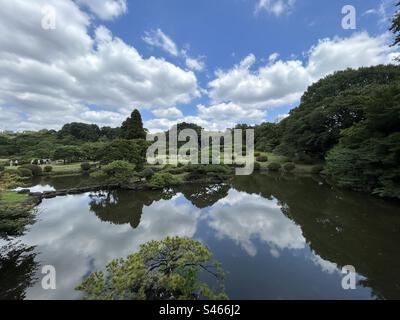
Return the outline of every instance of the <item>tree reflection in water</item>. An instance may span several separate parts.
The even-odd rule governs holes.
[[[34,253],[34,247],[30,247],[23,245],[20,243],[12,243],[0,248],[0,300],[20,300],[25,298],[27,288],[31,287],[37,280],[34,276],[38,267],[38,263],[35,261],[36,253]]]
[[[256,175],[252,177],[237,177],[233,183],[233,187],[237,190],[248,193],[259,194],[268,199],[274,198],[278,200],[283,213],[301,227],[303,235],[314,252],[323,259],[334,263],[340,268],[346,265],[353,265],[358,273],[367,278],[359,284],[373,289],[376,298],[395,299],[400,299],[400,255],[398,247],[400,240],[400,231],[399,202],[379,199],[361,193],[351,192],[341,189],[335,189],[320,180],[315,181],[311,178],[298,177],[287,175]]]

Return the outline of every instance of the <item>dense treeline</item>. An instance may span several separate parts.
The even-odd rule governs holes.
[[[310,86],[302,98],[299,107],[292,110],[289,117],[277,124],[265,123],[255,127],[256,149],[262,151],[273,152],[284,155],[297,162],[310,163],[326,161],[328,171],[339,185],[384,196],[400,198],[400,66],[390,65],[341,71],[327,77]]]
[[[70,123],[63,126],[61,130],[57,131],[53,130],[43,130],[36,132],[32,132],[9,134],[0,134],[0,158],[10,159],[14,159],[18,160],[20,164],[31,161],[33,159],[43,159],[64,160],[64,162],[70,162],[87,160],[90,161],[100,161],[103,163],[109,163],[116,160],[123,160],[128,161],[134,164],[138,167],[142,167],[144,163],[148,143],[144,140],[146,136],[146,132],[143,126],[141,116],[138,110],[134,110],[131,116],[126,119],[120,128],[115,128],[105,127],[99,128],[96,124],[74,123]]]
[[[275,153],[286,156],[290,161],[308,164],[326,162],[326,168],[338,185],[383,196],[400,198],[400,66],[389,65],[342,71],[329,76],[310,86],[301,99],[300,105],[291,111],[289,117],[278,123],[264,123],[255,127],[255,150]],[[144,140],[146,134],[139,111],[135,110],[119,128],[100,128],[96,125],[79,123],[66,124],[60,131],[44,130],[38,132],[0,135],[0,158],[11,158],[28,161],[32,159],[61,159],[66,162],[83,161],[100,161],[106,164],[116,160],[128,161],[140,168],[144,166],[146,151],[149,143]],[[194,129],[199,135],[202,128],[194,124],[182,123],[177,125],[178,132],[187,128]],[[241,124],[237,128],[246,129],[251,127]]]

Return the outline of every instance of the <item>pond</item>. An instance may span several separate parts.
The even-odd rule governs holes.
[[[335,189],[317,178],[258,174],[247,177],[236,177],[231,183],[212,185],[185,185],[173,190],[137,192],[117,190],[62,197],[46,200],[39,206],[36,221],[22,237],[0,241],[0,298],[25,299],[80,299],[81,293],[73,290],[90,272],[101,269],[114,258],[124,257],[138,249],[139,245],[151,240],[160,240],[168,236],[184,236],[197,239],[210,248],[226,273],[226,291],[231,299],[400,299],[400,209],[399,202],[378,199],[362,194]],[[36,181],[31,185],[41,191],[76,187],[85,183],[84,176]],[[43,290],[41,284],[43,265],[53,265],[57,273],[57,290]],[[342,266],[353,265],[357,273],[357,286],[355,290],[344,290],[341,285],[343,277]]]

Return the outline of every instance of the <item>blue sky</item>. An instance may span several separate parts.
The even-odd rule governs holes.
[[[61,5],[56,0],[34,0],[30,6],[20,0],[16,0],[14,5],[4,3],[0,21],[0,37],[6,37],[5,30],[14,30],[15,41],[23,42],[24,37],[32,42],[34,50],[8,41],[0,46],[0,72],[4,70],[0,85],[0,108],[2,112],[0,129],[22,130],[61,126],[63,121],[80,121],[115,126],[135,107],[141,110],[146,126],[153,131],[162,130],[179,121],[194,121],[212,129],[221,129],[239,122],[256,123],[275,120],[287,114],[290,109],[298,105],[299,98],[308,85],[337,70],[392,62],[396,53],[394,48],[390,48],[391,36],[387,31],[396,0],[354,0],[350,1],[290,0],[127,0],[63,0]],[[39,19],[26,20],[22,17],[29,12],[43,18],[43,8],[46,4],[53,8],[57,15],[57,29],[34,33],[24,26],[31,23],[34,30]],[[350,4],[356,8],[357,27],[354,31],[342,29],[342,7]],[[10,15],[20,12],[22,18],[11,20]],[[40,46],[48,48],[46,53],[36,50]],[[32,71],[38,75],[39,79],[32,76]],[[40,87],[35,86],[39,82],[43,82]]]
[[[381,34],[388,30],[388,23],[379,11],[381,5],[385,5],[386,16],[391,17],[394,10],[393,1],[359,0],[352,1],[344,0],[327,1],[315,0],[298,0],[289,11],[278,16],[265,10],[255,12],[258,0],[161,0],[135,1],[129,0],[128,5],[128,14],[107,24],[112,32],[136,47],[144,55],[162,57],[184,68],[184,61],[165,52],[160,48],[149,46],[142,39],[144,31],[160,29],[182,48],[188,45],[190,54],[196,57],[202,57],[206,65],[205,71],[197,74],[201,86],[206,88],[216,69],[229,69],[249,54],[253,53],[259,60],[254,66],[261,65],[272,53],[279,53],[281,59],[288,60],[294,56],[299,59],[304,59],[303,53],[307,51],[321,39],[334,36],[347,37],[354,33],[354,30],[344,30],[341,25],[343,6],[351,4],[357,9],[357,31],[366,31],[373,36]],[[209,102],[208,97],[203,97],[181,107],[185,115],[196,115],[196,104]],[[274,108],[268,112],[266,119],[273,122],[279,114],[286,114],[294,105],[288,105],[280,108]],[[151,118],[152,114],[146,113],[145,116]],[[377,12],[367,14],[371,9]]]

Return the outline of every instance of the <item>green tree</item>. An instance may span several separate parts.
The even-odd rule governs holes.
[[[392,23],[390,30],[395,34],[395,40],[393,45],[399,45],[400,43],[400,8],[393,18]],[[396,6],[400,7],[400,1],[399,1]],[[400,59],[399,57],[398,59]]]
[[[58,133],[59,138],[71,137],[78,140],[85,141],[89,141],[93,142],[98,140],[101,135],[101,130],[97,125],[93,124],[78,123],[74,122],[74,123],[65,124],[62,129]]]
[[[106,164],[116,160],[120,160],[127,161],[136,165],[136,170],[141,170],[143,166],[146,161],[146,152],[150,142],[143,140],[135,140],[117,139],[105,145],[98,150],[96,155],[96,159],[101,161],[102,163]]]
[[[161,241],[151,241],[141,246],[139,251],[129,256],[125,259],[118,259],[111,262],[106,268],[106,273],[101,271],[90,274],[87,279],[76,290],[83,291],[85,299],[96,300],[183,300],[193,300],[202,298],[219,299],[227,299],[223,286],[224,275],[219,263],[214,260],[211,251],[199,242],[188,238],[167,238]],[[220,292],[216,293],[205,283],[201,283],[198,278],[202,271],[209,273],[217,279]]]
[[[135,167],[130,163],[126,161],[122,161],[118,160],[110,163],[102,167],[102,172],[110,182],[117,183],[129,183],[131,179],[132,179],[134,175],[134,171]]]
[[[64,160],[64,165],[67,161],[72,162],[79,159],[83,156],[83,153],[79,147],[75,146],[62,146],[57,148],[54,152],[53,157],[55,159],[60,159]]]
[[[360,191],[370,192],[380,196],[400,198],[400,87],[396,85],[385,88],[376,88],[365,108],[365,119],[349,128],[343,131],[340,141],[329,153],[327,159],[328,168],[338,185]]]
[[[129,140],[136,139],[146,139],[146,132],[143,127],[143,124],[140,112],[136,109],[132,112],[132,113],[130,117],[129,117],[124,121],[120,130],[120,132],[121,138]]]
[[[392,65],[342,71],[329,76],[310,86],[301,99],[300,106],[292,110],[289,117],[280,122],[279,129],[282,133],[281,144],[277,147],[277,151],[296,160],[306,159],[310,157],[314,159],[324,159],[328,151],[339,142],[341,131],[350,127],[364,119],[365,107],[368,103],[375,88],[388,86],[400,83],[400,67]]]

